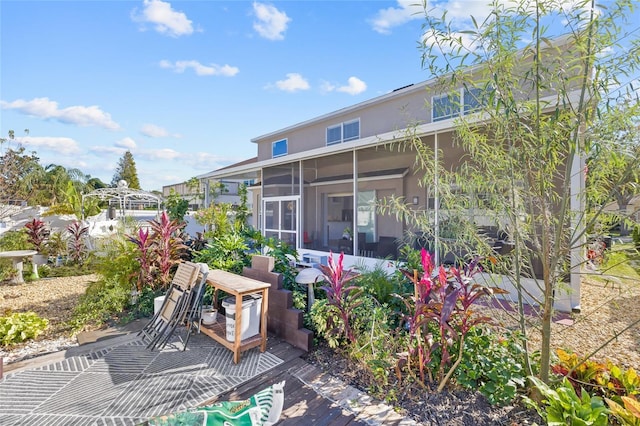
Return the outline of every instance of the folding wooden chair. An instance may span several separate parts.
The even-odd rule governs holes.
[[[186,326],[186,334],[181,340],[183,343],[183,350],[185,350],[191,334],[195,331],[200,332],[200,328],[203,300],[206,287],[206,281],[209,270],[208,265],[204,263],[198,263],[199,271],[199,278],[196,283],[189,292],[188,300],[185,315],[182,321]]]
[[[167,342],[177,327],[184,319],[187,312],[192,288],[196,283],[200,267],[196,264],[189,262],[182,262],[178,267],[175,273],[170,286],[165,296],[164,302],[159,310],[138,334],[143,336],[143,340],[148,340],[147,348],[152,350],[156,347],[162,348]]]

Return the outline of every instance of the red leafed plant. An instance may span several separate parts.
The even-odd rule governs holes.
[[[350,324],[352,319],[353,310],[362,303],[357,297],[363,292],[359,287],[346,284],[358,275],[350,270],[345,271],[343,267],[344,253],[340,253],[337,263],[333,260],[333,254],[331,251],[328,258],[328,265],[319,265],[326,278],[327,285],[322,286],[321,289],[325,291],[327,296],[327,303],[338,310],[342,324],[334,324],[333,331],[334,334],[342,335],[348,339],[350,343],[354,343],[356,338]]]
[[[155,220],[149,221],[153,236],[156,253],[158,258],[159,278],[162,288],[167,288],[171,280],[170,274],[173,266],[180,262],[181,255],[186,248],[182,240],[179,236],[179,232],[186,224],[178,220],[171,220],[164,210],[160,216],[159,220]]]
[[[490,318],[475,315],[472,306],[480,297],[495,293],[506,293],[498,288],[490,288],[473,282],[472,276],[481,270],[479,266],[480,258],[476,258],[462,270],[451,266],[448,270],[441,266],[434,275],[435,267],[428,252],[422,248],[421,255],[422,273],[401,269],[402,273],[413,282],[415,290],[413,298],[403,299],[409,313],[406,318],[412,343],[407,358],[400,361],[410,363],[411,356],[417,357],[420,379],[424,383],[428,373],[429,381],[433,380],[433,374],[429,368],[435,351],[440,350],[440,361],[436,371],[436,377],[439,383],[438,391],[442,391],[462,359],[465,338],[470,329],[476,325],[489,322]],[[430,323],[439,330],[439,336],[435,337],[429,330]],[[451,355],[450,350],[457,344],[459,350],[457,355]]]
[[[69,256],[72,261],[79,264],[82,264],[87,254],[88,250],[85,241],[85,239],[89,232],[88,226],[82,224],[81,222],[75,221],[67,226],[67,232],[70,234],[68,243],[69,251]]]
[[[140,268],[137,274],[136,286],[138,291],[142,291],[143,287],[148,286],[153,287],[154,280],[153,275],[154,252],[152,242],[154,241],[150,237],[148,229],[139,229],[137,235],[138,236],[128,236],[129,240],[138,246],[139,253],[139,257],[138,257]]]
[[[27,230],[28,241],[34,246],[35,250],[41,253],[45,243],[48,233],[46,227],[45,222],[35,217],[34,219],[26,223],[25,227]]]
[[[149,286],[154,289],[159,288],[166,289],[171,281],[171,273],[174,266],[180,262],[181,255],[186,248],[178,234],[185,225],[178,220],[171,221],[167,213],[163,211],[158,220],[149,220],[149,230],[139,230],[137,235],[129,235],[128,239],[138,247],[139,253],[140,271],[137,277],[137,287],[140,292],[144,286]]]

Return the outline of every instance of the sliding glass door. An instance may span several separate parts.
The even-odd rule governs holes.
[[[273,237],[287,243],[290,247],[295,248],[299,247],[298,240],[299,202],[300,196],[287,196],[285,197],[271,197],[263,199],[263,232],[266,237]]]

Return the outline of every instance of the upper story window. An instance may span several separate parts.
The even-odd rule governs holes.
[[[327,142],[326,140],[327,145],[330,145],[343,142],[342,141],[342,126],[340,123],[340,125],[328,127],[327,130],[327,138],[326,136]]]
[[[439,121],[456,117],[460,115],[460,105],[459,94],[454,93],[450,94],[432,98],[432,121]]]
[[[283,139],[278,141],[272,142],[272,158],[273,158],[286,155],[288,152],[288,141],[287,139]]]
[[[326,136],[326,141],[327,145],[331,145],[348,141],[354,140],[360,138],[360,120],[358,119],[345,122],[332,126],[327,127]]]
[[[473,88],[469,89],[464,89],[464,114],[470,113],[475,111],[487,103],[486,92],[479,88]]]
[[[439,121],[456,117],[462,114],[468,114],[477,111],[482,106],[488,103],[488,99],[486,91],[481,88],[472,88],[470,89],[461,89],[457,92],[432,98],[432,121]]]
[[[360,124],[359,119],[343,123],[343,141],[349,141],[359,139],[360,135]]]

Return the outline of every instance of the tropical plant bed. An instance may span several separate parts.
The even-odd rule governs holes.
[[[375,392],[369,392],[375,384],[369,372],[343,357],[340,353],[321,342],[314,350],[305,356],[305,360],[331,375],[379,399],[384,395],[387,399],[386,403],[394,406],[398,412],[422,425],[480,426],[485,425],[524,425],[543,424],[542,420],[536,412],[521,405],[493,406],[481,393],[460,389],[448,390],[438,393],[434,387],[426,389],[414,382],[401,384],[392,378],[388,386]]]
[[[333,375],[354,386],[394,405],[407,416],[423,424],[472,425],[509,425],[544,424],[536,412],[519,405],[501,407],[493,406],[479,393],[462,390],[454,387],[439,393],[434,389],[426,389],[414,383],[396,381],[394,375],[390,375],[390,384],[380,389],[369,372],[353,361],[346,359],[339,350],[333,350],[321,341],[314,350],[306,356],[307,360]],[[590,354],[618,332],[640,319],[640,313],[636,308],[640,295],[640,289],[637,284],[623,283],[620,279],[600,276],[585,277],[581,292],[581,313],[558,316],[558,320],[553,325],[553,349],[563,348],[581,355]],[[601,361],[609,360],[622,367],[640,370],[640,354],[637,347],[640,337],[640,325],[635,325],[598,352],[592,359]],[[495,321],[495,326],[513,329],[517,327],[516,319],[499,309],[483,307]],[[529,351],[539,350],[539,334],[532,332],[528,337]],[[531,326],[536,324],[535,318],[530,317]]]

